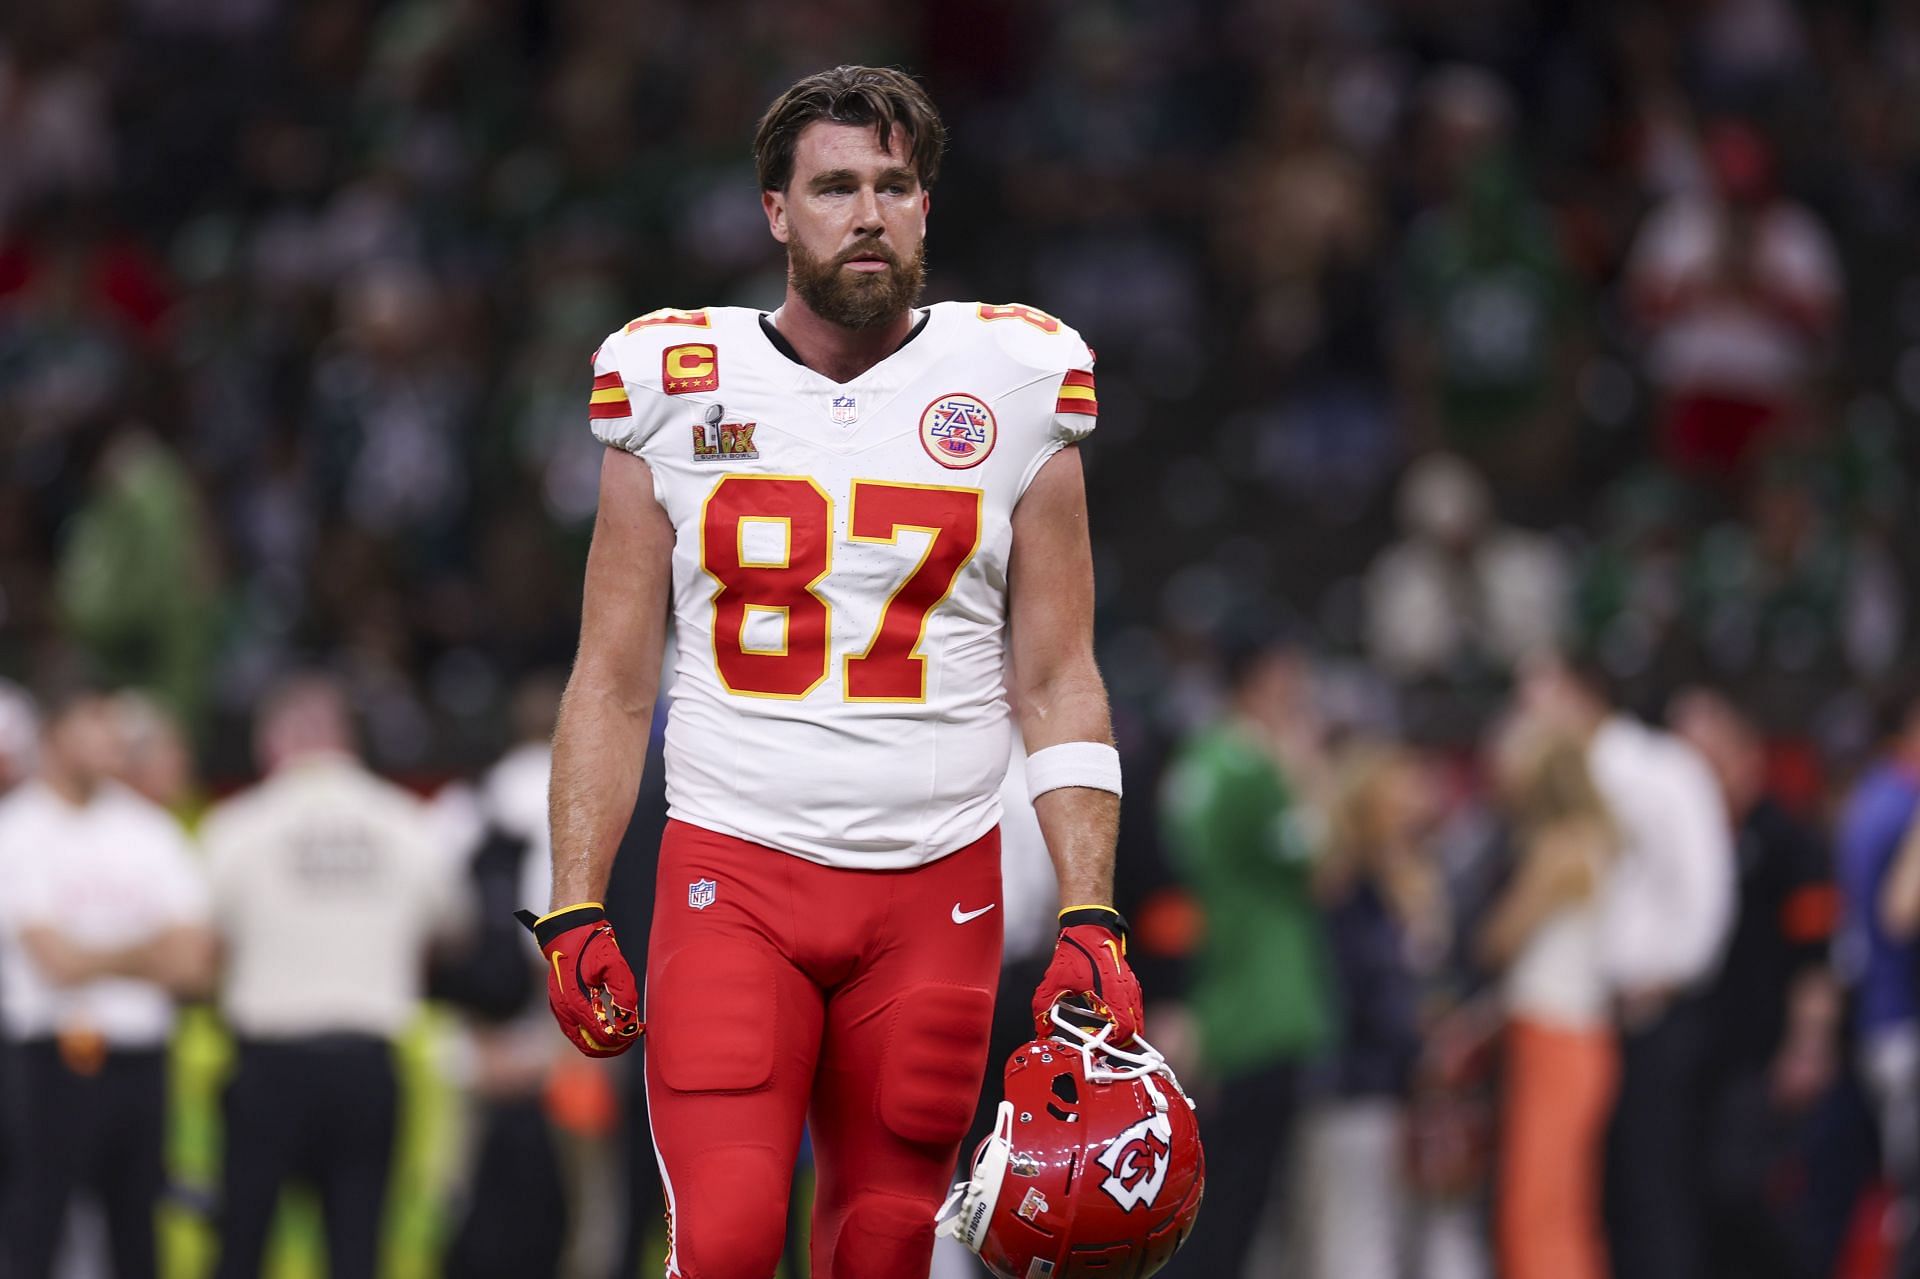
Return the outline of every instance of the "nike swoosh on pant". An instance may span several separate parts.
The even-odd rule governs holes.
[[[952,919],[955,924],[962,924],[987,913],[995,908],[995,903],[972,911],[963,912],[958,902],[952,907]]]

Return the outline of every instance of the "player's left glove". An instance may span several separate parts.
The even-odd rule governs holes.
[[[1142,989],[1125,959],[1127,926],[1119,911],[1107,906],[1082,906],[1061,912],[1061,929],[1053,958],[1034,996],[1032,1007],[1037,1034],[1043,1037],[1052,1032],[1051,1008],[1062,999],[1083,1001],[1093,1013],[1114,1025],[1113,1043],[1127,1044],[1143,1029]]]
[[[638,1016],[639,996],[634,977],[599,903],[584,903],[536,918],[530,911],[516,911],[516,918],[532,931],[548,964],[548,995],[553,1014],[574,1047],[589,1057],[614,1057],[636,1043],[644,1027]]]

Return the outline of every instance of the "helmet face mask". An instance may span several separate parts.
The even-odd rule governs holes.
[[[1141,1039],[1124,1050],[1110,1045],[1111,1026],[1094,1035],[1055,1009],[1053,1034],[1024,1045],[1010,1056],[994,1131],[977,1149],[969,1178],[956,1185],[940,1215],[939,1232],[964,1242],[1000,1279],[1070,1279],[1084,1272],[1121,1279],[1144,1279],[1162,1267],[1191,1232],[1204,1188],[1204,1163],[1193,1107],[1161,1055]]]
[[[957,1184],[941,1212],[942,1232],[957,1238],[976,1254],[980,1250],[1004,1183],[1011,1155],[1011,1137],[1014,1112],[1011,1103],[1002,1100],[998,1108],[995,1130],[977,1148],[970,1179]],[[1023,1170],[1031,1166],[1031,1160],[1022,1164]]]

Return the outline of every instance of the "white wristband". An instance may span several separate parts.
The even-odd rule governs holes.
[[[1103,742],[1078,741],[1054,745],[1028,755],[1026,766],[1029,797],[1035,799],[1049,791],[1065,787],[1080,787],[1107,791],[1117,795],[1122,794],[1120,758],[1116,749]]]

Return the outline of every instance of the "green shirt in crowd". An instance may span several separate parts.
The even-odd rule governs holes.
[[[1314,845],[1288,784],[1270,755],[1239,725],[1230,720],[1196,735],[1181,747],[1167,775],[1162,810],[1166,836],[1175,863],[1205,916],[1205,932],[1189,994],[1209,1068],[1221,1077],[1231,1077],[1281,1060],[1309,1055],[1323,1045],[1330,1031],[1331,1015],[1324,943],[1310,882]]]

